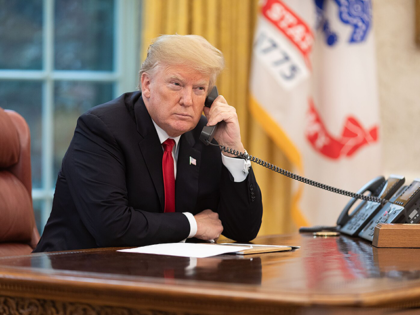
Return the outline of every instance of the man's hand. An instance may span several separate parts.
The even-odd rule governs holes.
[[[223,230],[223,227],[217,213],[212,211],[208,209],[203,211],[196,215],[194,217],[197,223],[197,232],[195,236],[196,238],[204,240],[215,240],[219,237]]]
[[[223,96],[219,95],[214,101],[210,108],[204,107],[204,113],[208,120],[208,126],[212,126],[219,123],[214,137],[220,145],[222,145],[239,151],[244,153],[244,147],[241,141],[240,130],[238,118],[235,108],[229,105]],[[222,153],[229,156],[233,156],[226,153]]]

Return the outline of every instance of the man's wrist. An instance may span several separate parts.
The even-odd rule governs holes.
[[[188,237],[186,238],[191,238],[195,236],[197,232],[197,223],[192,213],[187,212],[183,212],[183,213],[187,218],[189,222],[190,226],[190,232]]]
[[[229,157],[222,154],[222,162],[223,164],[228,170],[231,174],[234,180],[234,182],[240,182],[244,181],[247,177],[249,172],[249,168],[251,167],[251,162],[248,160]]]

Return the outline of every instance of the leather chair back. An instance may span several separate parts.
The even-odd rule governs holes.
[[[30,154],[30,132],[27,124],[23,117],[13,111],[0,109],[0,256],[5,256],[27,254],[31,253],[38,242],[40,237],[35,222],[32,201],[31,167]]]

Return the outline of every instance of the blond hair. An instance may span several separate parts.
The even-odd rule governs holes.
[[[195,35],[163,35],[156,38],[153,43],[149,46],[146,59],[142,64],[139,73],[139,83],[138,88],[141,92],[141,77],[143,73],[147,73],[151,75],[153,71],[158,65],[163,64],[168,66],[184,64],[210,77],[209,91],[214,85],[217,77],[224,68],[224,58],[222,52],[210,44],[206,39],[201,36]]]

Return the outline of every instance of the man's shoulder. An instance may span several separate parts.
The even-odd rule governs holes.
[[[128,115],[134,118],[134,105],[141,97],[141,92],[137,91],[133,92],[125,93],[118,97],[105,103],[98,105],[93,107],[82,115],[93,115],[98,117],[102,119],[111,119],[115,120],[119,117],[125,117]]]
[[[136,121],[134,111],[134,106],[141,98],[141,92],[132,92],[123,94],[117,98],[106,103],[95,106],[80,116],[77,123],[77,128],[83,126],[89,126],[90,129],[103,128],[99,126],[106,126],[107,130],[112,130],[115,136],[120,133],[132,133],[136,128]]]

